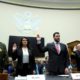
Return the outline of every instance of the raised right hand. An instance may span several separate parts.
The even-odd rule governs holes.
[[[38,42],[39,40],[40,42],[41,38],[39,34],[38,33],[36,38]]]

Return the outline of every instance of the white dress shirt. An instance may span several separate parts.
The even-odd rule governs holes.
[[[23,54],[23,63],[29,63],[29,53],[27,48],[22,48]]]

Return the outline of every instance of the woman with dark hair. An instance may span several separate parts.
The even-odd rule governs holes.
[[[33,74],[33,73],[35,69],[35,61],[32,49],[31,50],[30,44],[28,38],[25,37],[21,38],[21,40],[19,48],[17,50],[17,54],[14,58],[13,60],[15,60],[17,57],[18,61],[16,69],[16,74],[18,75],[25,76],[29,74]]]
[[[11,50],[10,55],[11,53],[11,57],[14,58],[16,55],[16,53],[18,46],[16,42],[14,42],[13,44],[12,42]],[[13,54],[14,52],[14,56]]]

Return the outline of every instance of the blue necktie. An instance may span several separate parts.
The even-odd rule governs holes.
[[[36,64],[36,74],[39,74],[38,64]]]

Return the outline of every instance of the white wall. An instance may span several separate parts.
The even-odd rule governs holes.
[[[55,31],[59,31],[61,34],[61,41],[65,43],[66,43],[76,40],[80,40],[80,11],[78,10],[55,10],[41,9],[33,8],[23,7],[17,6],[6,4],[0,3],[0,41],[5,43],[7,46],[8,44],[9,35],[24,36],[37,36],[35,35],[39,33],[42,37],[46,37],[45,38],[46,43],[52,41],[52,39],[53,41],[52,36]],[[17,25],[19,27],[18,23],[16,22],[16,18],[19,18],[20,20],[20,16],[25,18],[25,21],[27,16],[23,14],[30,12],[32,14],[30,18],[34,20],[35,18],[39,18],[40,19],[40,23],[37,25],[39,28],[40,29],[29,31],[31,32],[23,33],[17,29]],[[27,25],[28,27],[27,23],[25,26]],[[33,27],[33,24],[32,25]]]

